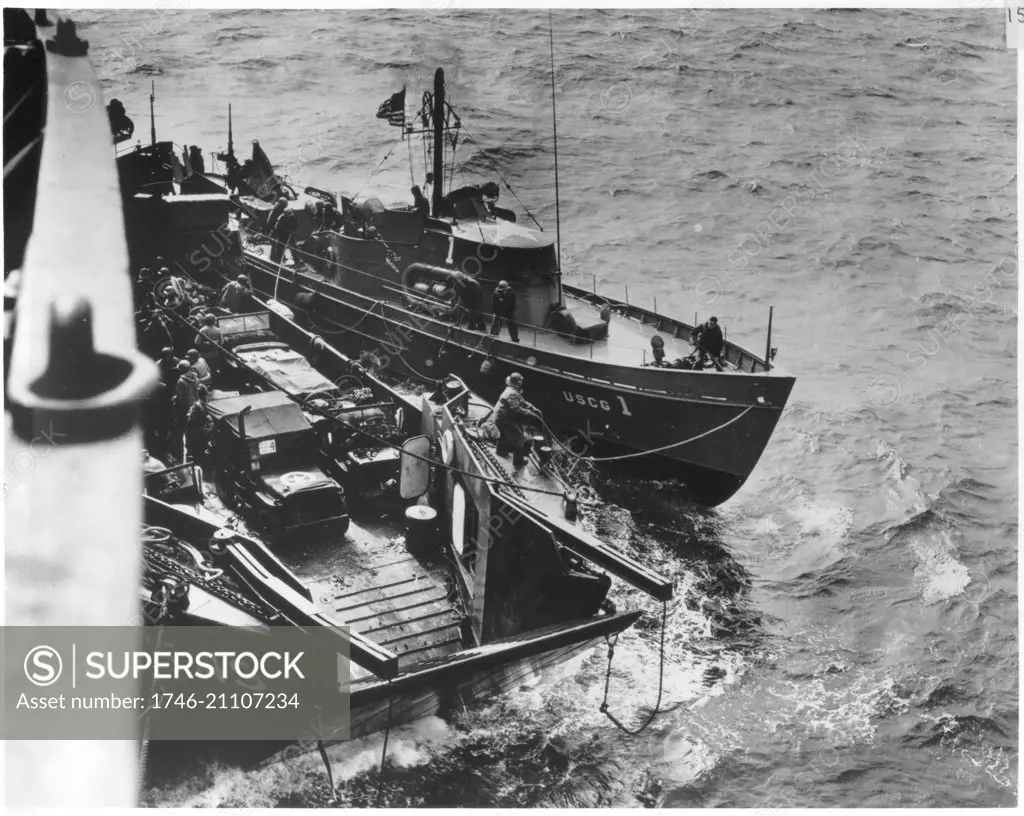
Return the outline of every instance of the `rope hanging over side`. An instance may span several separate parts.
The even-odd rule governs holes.
[[[393,696],[390,687],[393,681],[389,680],[388,713],[387,722],[384,734],[384,739],[381,760],[378,777],[378,786],[376,804],[377,808],[381,808],[384,789],[384,775],[388,744],[392,720]]]
[[[337,794],[333,777],[333,773],[326,749],[325,743],[321,739],[317,739],[317,748],[324,765],[328,783],[331,791],[331,803],[337,801]]]
[[[649,455],[680,447],[708,436],[721,430],[736,422],[752,410],[754,406],[750,405],[735,417],[707,431],[684,440],[656,448],[610,457],[590,457],[577,454],[568,447],[559,441],[548,426],[544,424],[545,428],[556,442],[571,456],[577,460],[598,463],[625,460]]]
[[[608,657],[604,691],[604,697],[599,709],[603,713],[623,732],[632,736],[638,736],[646,730],[660,713],[668,713],[679,707],[677,705],[663,711],[660,709],[663,693],[663,687],[665,660],[665,639],[667,624],[667,602],[663,602],[663,608],[660,644],[660,658],[658,692],[655,706],[647,718],[639,727],[632,729],[626,726],[609,711],[608,699],[614,652],[618,637],[618,634],[609,640]]]

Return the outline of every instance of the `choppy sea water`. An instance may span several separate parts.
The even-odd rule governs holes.
[[[385,800],[388,805],[845,806],[1011,805],[1017,801],[1017,347],[1015,55],[1005,50],[1000,10],[559,11],[554,14],[563,258],[567,277],[658,308],[685,317],[715,313],[733,338],[761,350],[771,304],[779,364],[799,377],[791,402],[753,477],[733,500],[711,512],[678,502],[660,485],[636,481],[603,486],[604,505],[589,511],[594,530],[679,580],[669,619],[664,713],[639,738],[622,734],[599,712],[607,657],[601,649],[567,667],[555,682],[535,683],[488,705],[398,729],[391,735]],[[405,83],[416,100],[440,64],[465,125],[455,182],[490,179],[496,167],[547,230],[555,223],[546,12],[468,11],[433,2],[423,11],[76,11],[109,97],[118,96],[147,138],[149,83],[156,81],[158,136],[212,151],[226,144],[226,106],[233,102],[236,146],[256,138],[299,184],[405,199],[410,181],[408,152],[402,144],[369,180],[398,133],[374,117],[378,104]],[[146,794],[153,804],[242,806],[322,803],[326,791],[316,755],[248,774],[216,767]],[[657,696],[659,614],[652,614],[619,641],[611,684],[612,711],[636,724]],[[373,803],[382,737],[330,749],[344,803]]]

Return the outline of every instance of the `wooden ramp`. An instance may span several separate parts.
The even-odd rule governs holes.
[[[315,604],[335,620],[399,656],[399,669],[404,672],[417,663],[445,656],[461,649],[461,610],[455,601],[448,573],[443,564],[434,564],[410,554],[405,544],[403,530],[397,525],[383,520],[373,525],[352,522],[345,536],[323,538],[313,534],[305,535],[298,541],[272,546],[273,551],[310,591]],[[247,528],[241,517],[226,508],[218,499],[213,484],[203,483],[209,507],[221,522],[233,519],[233,526],[244,534],[259,538],[258,533]],[[353,680],[369,674],[353,663],[351,667]]]
[[[318,606],[338,622],[398,655],[400,671],[405,671],[416,664],[448,655],[462,649],[461,611],[451,597],[453,588],[446,570],[410,554],[400,536],[387,536],[353,525],[345,539],[329,544],[330,553],[313,554],[300,568]],[[353,664],[353,680],[362,674]]]

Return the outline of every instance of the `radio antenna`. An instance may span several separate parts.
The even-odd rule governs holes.
[[[552,102],[554,153],[555,189],[556,199],[556,228],[557,260],[558,270],[561,274],[561,265],[560,214],[559,181],[557,134],[557,124],[555,90],[555,75],[553,41],[553,31],[552,12],[549,8],[549,32]]]

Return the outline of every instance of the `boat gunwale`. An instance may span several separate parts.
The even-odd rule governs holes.
[[[348,288],[301,270],[290,269],[282,264],[281,267],[292,275],[291,284],[307,288],[311,294],[333,300],[349,308],[360,308],[367,313],[377,306],[385,307],[420,322],[428,322],[444,329],[444,334],[454,334],[453,330],[468,331],[464,326],[450,324],[434,316],[413,312],[390,300],[380,299]],[[563,377],[579,381],[601,383],[611,387],[654,396],[662,396],[687,402],[701,401],[662,389],[646,388],[624,382],[577,374],[566,369],[539,363],[529,363],[499,352],[488,350],[487,354],[496,358],[528,366],[532,369],[541,369],[557,373]],[[605,368],[626,371],[647,371],[651,369],[672,374],[705,377],[717,377],[721,376],[769,378],[773,381],[795,381],[795,377],[774,366],[764,372],[732,371],[725,372],[636,365],[602,362]],[[369,307],[349,306],[338,295],[323,290],[324,285],[373,304]],[[569,356],[550,350],[524,346],[532,349],[536,356],[565,357],[575,361],[590,362],[586,358]],[[445,342],[470,351],[479,351],[481,343],[472,346],[449,336]],[[274,263],[246,248],[246,262],[258,261],[269,267]],[[360,332],[353,326],[340,329],[345,332],[352,331],[385,346],[377,337]],[[413,330],[435,339],[439,335],[427,332],[415,326],[402,323]],[[748,352],[735,344],[728,345],[761,362]],[[486,342],[491,335],[483,334],[480,341]],[[745,406],[751,403],[733,402],[729,404]],[[774,408],[774,406],[755,404],[759,408]],[[275,275],[270,269],[264,269],[265,274]],[[686,324],[675,321],[685,328]]]

